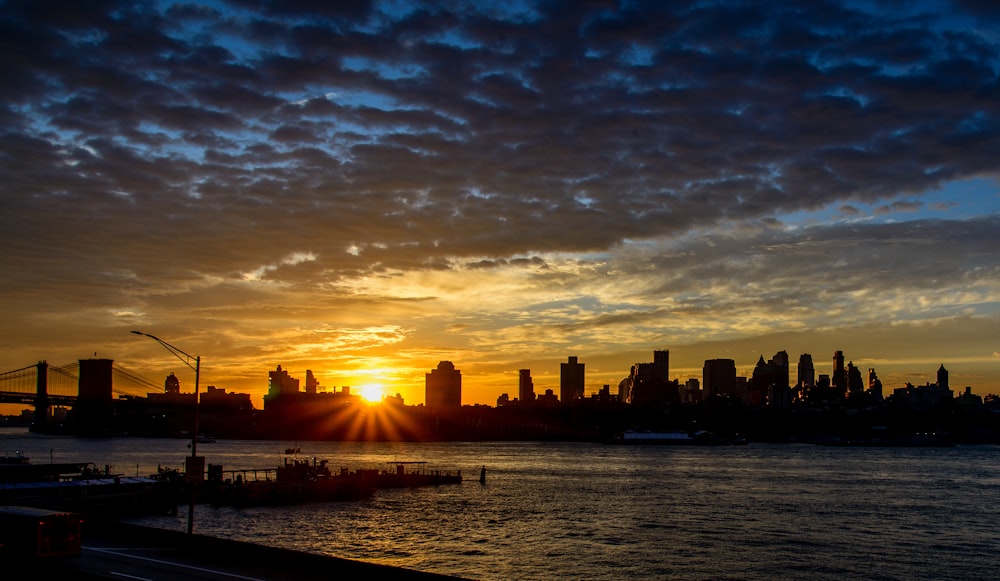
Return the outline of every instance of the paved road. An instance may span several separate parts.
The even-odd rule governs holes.
[[[229,563],[218,563],[214,565],[196,564],[172,548],[115,547],[85,545],[82,556],[71,565],[76,573],[96,579],[145,580],[167,581],[176,580],[216,581],[223,580],[248,580],[263,581],[280,578],[270,574],[261,577],[259,570],[254,576],[246,573],[254,573]],[[329,575],[319,578],[331,578]]]
[[[263,581],[310,581],[324,579],[358,578],[412,580],[439,580],[456,578],[372,564],[196,535],[189,537],[181,533],[128,525],[115,525],[85,531],[82,556],[43,572],[34,567],[24,579],[43,579],[58,578],[78,580],[98,579],[168,581],[178,580],[219,581],[258,580]]]

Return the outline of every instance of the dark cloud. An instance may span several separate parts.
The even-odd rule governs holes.
[[[23,304],[33,286],[48,288],[65,305],[77,292],[104,306],[134,302],[152,289],[238,284],[253,272],[262,283],[339,292],[368,277],[398,279],[409,273],[448,272],[494,276],[521,268],[536,285],[572,283],[553,256],[572,255],[594,264],[644,243],[683,245],[685,252],[646,257],[636,264],[686,277],[643,282],[634,294],[698,295],[675,309],[711,309],[711,297],[696,293],[697,285],[755,287],[755,298],[722,300],[733,309],[790,305],[804,310],[869,283],[886,294],[911,279],[956,282],[996,271],[982,248],[993,242],[985,221],[926,222],[921,212],[954,208],[954,200],[926,200],[923,195],[957,180],[995,176],[1000,150],[999,11],[989,2],[967,1],[916,6],[892,2],[547,2],[536,5],[448,2],[444,6],[400,3],[233,0],[204,6],[196,3],[11,1],[0,4],[0,232],[11,303]],[[786,216],[825,210],[853,219],[914,219],[901,225],[840,223],[788,233]],[[590,274],[638,277],[640,272],[610,258]],[[647,312],[642,309],[597,313],[611,327]],[[311,253],[308,262],[283,263],[295,253]],[[56,289],[59,278],[77,283]]]

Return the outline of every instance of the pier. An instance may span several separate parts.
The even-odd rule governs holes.
[[[351,470],[342,466],[336,474],[330,469],[326,460],[303,460],[286,458],[282,466],[271,469],[236,469],[224,470],[221,466],[209,465],[208,479],[198,488],[197,499],[217,506],[226,505],[242,506],[288,504],[303,502],[359,500],[368,497],[381,488],[408,488],[462,483],[461,471],[428,470],[425,461],[391,461],[386,470],[366,469]]]

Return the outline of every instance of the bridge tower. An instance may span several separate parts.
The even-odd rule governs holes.
[[[77,435],[101,435],[106,433],[112,428],[111,423],[113,418],[112,399],[112,370],[113,360],[107,359],[80,359],[79,364],[79,392],[77,402],[73,409],[75,418],[74,427]]]
[[[43,360],[37,363],[36,368],[36,392],[34,404],[35,411],[33,423],[29,431],[38,432],[45,432],[48,427],[49,405],[49,400],[47,391],[48,367],[47,361]]]

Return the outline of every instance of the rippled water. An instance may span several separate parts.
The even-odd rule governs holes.
[[[248,509],[197,507],[195,530],[200,533],[479,579],[625,578],[729,579],[994,579],[1000,569],[996,523],[1000,520],[1000,447],[914,448],[834,448],[794,445],[752,445],[735,447],[623,447],[586,444],[506,443],[384,444],[222,441],[199,446],[199,453],[228,468],[275,467],[286,447],[299,446],[303,452],[348,468],[379,467],[396,460],[424,460],[432,469],[459,470],[470,480],[459,485],[409,490],[385,490],[366,501]],[[188,451],[181,440],[83,440],[0,433],[0,452],[11,454],[17,447],[37,461],[87,461],[111,465],[127,475],[153,473],[158,464],[179,467]],[[177,517],[145,519],[149,525],[184,530],[186,510]],[[487,485],[476,482],[481,465],[487,466]]]

